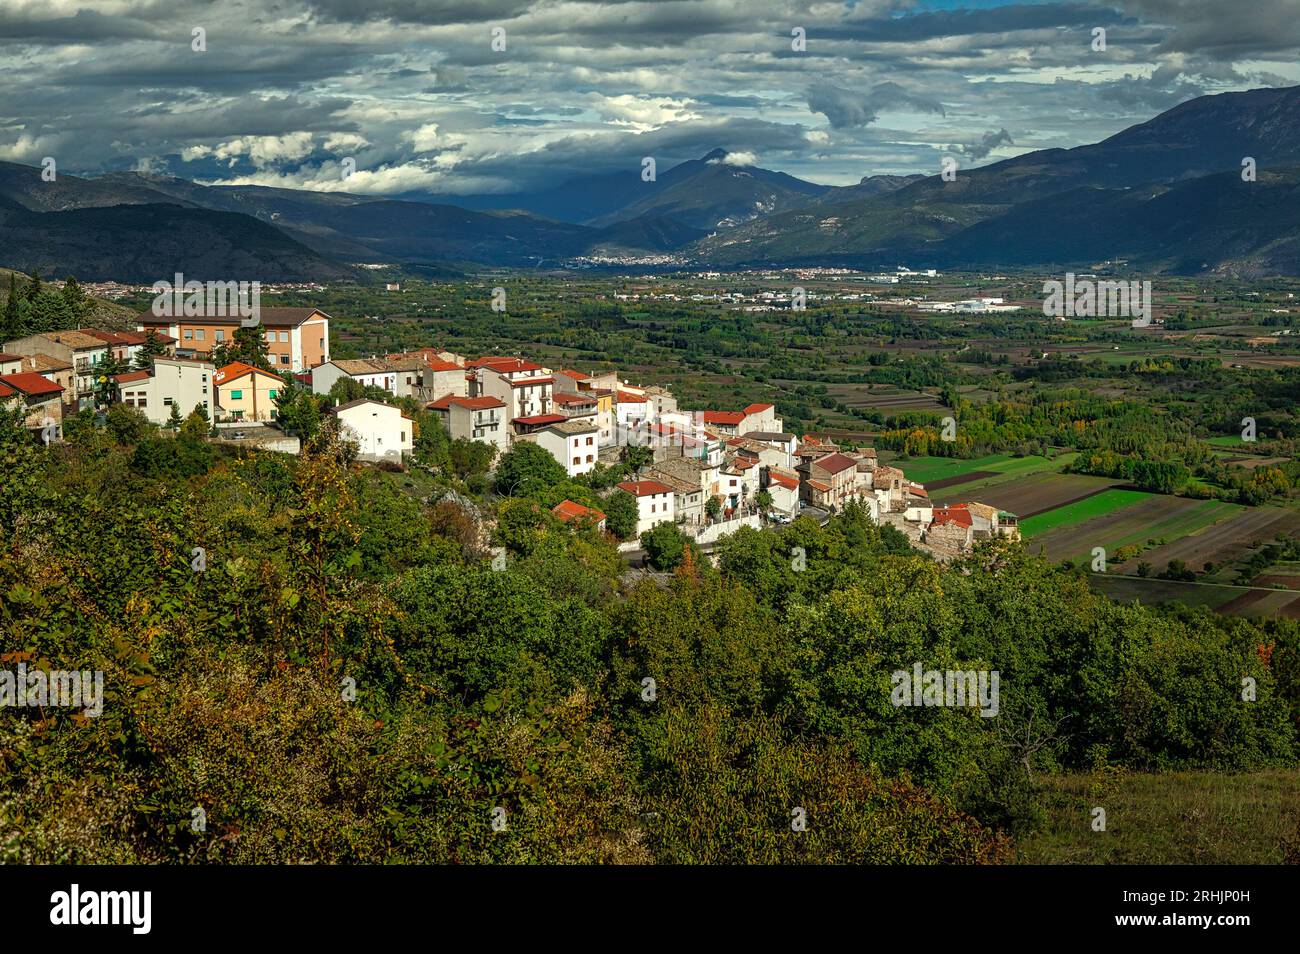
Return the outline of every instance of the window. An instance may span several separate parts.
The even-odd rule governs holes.
[[[406,432],[402,430],[399,434],[400,442],[404,443],[406,440]]]
[[[216,329],[214,335],[215,341],[220,342],[224,341],[224,329]]]
[[[289,365],[291,360],[288,355],[281,355],[281,363],[284,365]]]
[[[184,340],[192,340],[194,336],[193,329],[185,329],[183,335]]]
[[[287,343],[289,340],[289,333],[286,331],[279,331],[279,342],[283,343]]]
[[[586,462],[590,464],[593,460],[593,456],[589,454],[589,455],[586,456]]]
[[[194,330],[194,336],[195,340],[205,340],[205,330],[200,328]]]
[[[586,446],[592,446],[593,442],[593,438],[591,437],[587,437],[586,440]]]
[[[171,406],[173,403],[173,398],[169,397],[165,397],[163,400],[164,406]]]
[[[652,503],[650,509],[651,514],[656,512],[656,505]]]
[[[275,399],[277,395],[277,389],[269,389],[269,396],[271,399]]]
[[[580,465],[581,461],[580,457],[574,457],[572,462],[574,466]]]
[[[267,342],[273,342],[277,339],[274,331],[269,331],[265,333]]]
[[[231,390],[231,400],[242,400],[242,389],[240,390]]]

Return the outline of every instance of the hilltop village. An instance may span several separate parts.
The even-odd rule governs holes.
[[[330,316],[314,308],[263,308],[256,328],[262,361],[223,360],[242,326],[240,317],[143,318],[135,332],[111,332],[88,328],[38,333],[4,343],[0,355],[0,400],[25,407],[28,427],[58,441],[65,416],[118,403],[135,409],[164,428],[197,411],[206,421],[214,440],[231,440],[268,450],[297,453],[300,441],[282,426],[280,404],[287,387],[309,388],[316,395],[337,394],[340,382],[352,382],[367,395],[328,406],[362,461],[403,464],[413,452],[417,423],[402,408],[413,403],[433,413],[450,438],[488,445],[492,463],[523,441],[546,450],[571,480],[628,460],[628,448],[641,448],[628,478],[615,486],[636,498],[636,536],[667,522],[705,546],[741,526],[779,525],[804,514],[823,521],[853,501],[865,508],[874,522],[895,526],[915,546],[944,561],[969,552],[976,542],[998,536],[1019,538],[1017,516],[976,501],[937,502],[899,467],[880,462],[873,447],[842,447],[826,437],[786,432],[773,404],[755,403],[742,408],[682,409],[668,388],[625,381],[617,372],[548,367],[520,356],[465,356],[433,347],[366,358],[339,359],[330,355]],[[561,520],[604,523],[604,512],[565,499],[553,511]]]

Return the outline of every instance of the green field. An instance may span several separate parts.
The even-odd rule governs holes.
[[[923,483],[945,479],[967,473],[978,471],[1000,470],[999,465],[1005,465],[1016,459],[1004,454],[997,454],[975,459],[964,459],[928,456],[894,461],[894,465],[902,468],[908,479]],[[1038,460],[1041,458],[1026,458],[1023,460]]]
[[[1109,489],[1093,496],[1022,520],[1020,526],[1022,537],[1031,538],[1037,534],[1067,526],[1072,526],[1138,503],[1154,495],[1146,492],[1120,489]]]
[[[1046,807],[1045,825],[1035,833],[1017,840],[1017,862],[1034,864],[1280,864],[1300,857],[1300,770],[1289,768],[1234,774],[1206,772],[1138,773],[1100,773],[1044,777],[1040,782],[1041,798]],[[1094,831],[1091,824],[1094,807],[1106,809],[1106,831]]]
[[[1055,560],[1076,560],[1089,558],[1093,547],[1102,546],[1111,554],[1126,546],[1156,545],[1190,535],[1237,514],[1246,508],[1241,505],[1209,500],[1195,501],[1153,496],[1148,505],[1123,514],[1070,528],[1068,533],[1043,534],[1037,542],[1045,545],[1047,558]]]
[[[907,478],[923,484],[981,471],[992,472],[992,476],[981,477],[942,489],[943,496],[955,500],[974,491],[1040,472],[1055,472],[1061,470],[1077,456],[1073,453],[1063,453],[1051,459],[1035,456],[1018,458],[1000,454],[968,460],[934,457],[899,458],[888,461],[891,465],[902,469]]]

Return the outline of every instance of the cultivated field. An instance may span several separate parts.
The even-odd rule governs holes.
[[[1149,499],[1153,494],[1140,491],[1123,489],[1107,489],[1102,492],[1024,519],[1020,523],[1021,534],[1026,540],[1046,532],[1067,528],[1073,528],[1072,532],[1078,533],[1077,525],[1133,507]]]
[[[1156,546],[1185,537],[1241,513],[1246,508],[1217,501],[1202,501],[1152,494],[1129,506],[1114,510],[1081,523],[1035,534],[1032,550],[1054,561],[1073,560],[1090,560],[1093,547],[1103,547],[1109,555],[1126,546]]]
[[[1230,519],[1221,521],[1200,531],[1145,552],[1138,558],[1113,568],[1119,573],[1135,573],[1138,561],[1148,562],[1157,573],[1166,568],[1171,560],[1179,559],[1198,572],[1207,562],[1219,567],[1235,562],[1248,550],[1260,543],[1269,541],[1280,535],[1293,536],[1300,532],[1300,515],[1293,511],[1270,507],[1243,508]]]
[[[1021,476],[1001,474],[991,478],[983,478],[943,488],[940,492],[931,495],[931,499],[936,505],[976,500],[1017,514],[1022,520],[1103,492],[1121,482],[1107,478],[1048,472]]]

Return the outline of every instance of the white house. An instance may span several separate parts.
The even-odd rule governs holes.
[[[344,359],[325,362],[311,369],[312,391],[319,394],[328,394],[335,382],[343,378],[350,378],[363,385],[382,388],[397,396],[399,392],[399,378],[400,372],[381,361],[368,359]]]
[[[598,459],[598,440],[599,428],[593,420],[568,420],[547,426],[530,437],[564,466],[568,476],[573,477],[593,471]]]
[[[152,372],[140,371],[126,372],[115,377],[119,397],[122,402],[141,411],[153,423],[162,425],[170,421],[173,405],[183,420],[197,407],[202,407],[210,425],[214,420],[215,410],[214,389],[215,365],[208,361],[155,356]]]
[[[647,479],[638,481],[625,481],[618,484],[619,489],[626,491],[636,497],[638,506],[638,518],[636,529],[638,535],[659,523],[674,521],[674,490],[662,482]]]
[[[439,416],[451,439],[463,439],[491,444],[499,455],[507,450],[508,441],[504,402],[491,396],[469,397],[453,395],[445,395],[425,406]]]
[[[334,407],[329,411],[338,418],[343,436],[358,443],[360,457],[369,460],[399,460],[413,449],[413,422],[397,408],[378,401],[363,398]]]

